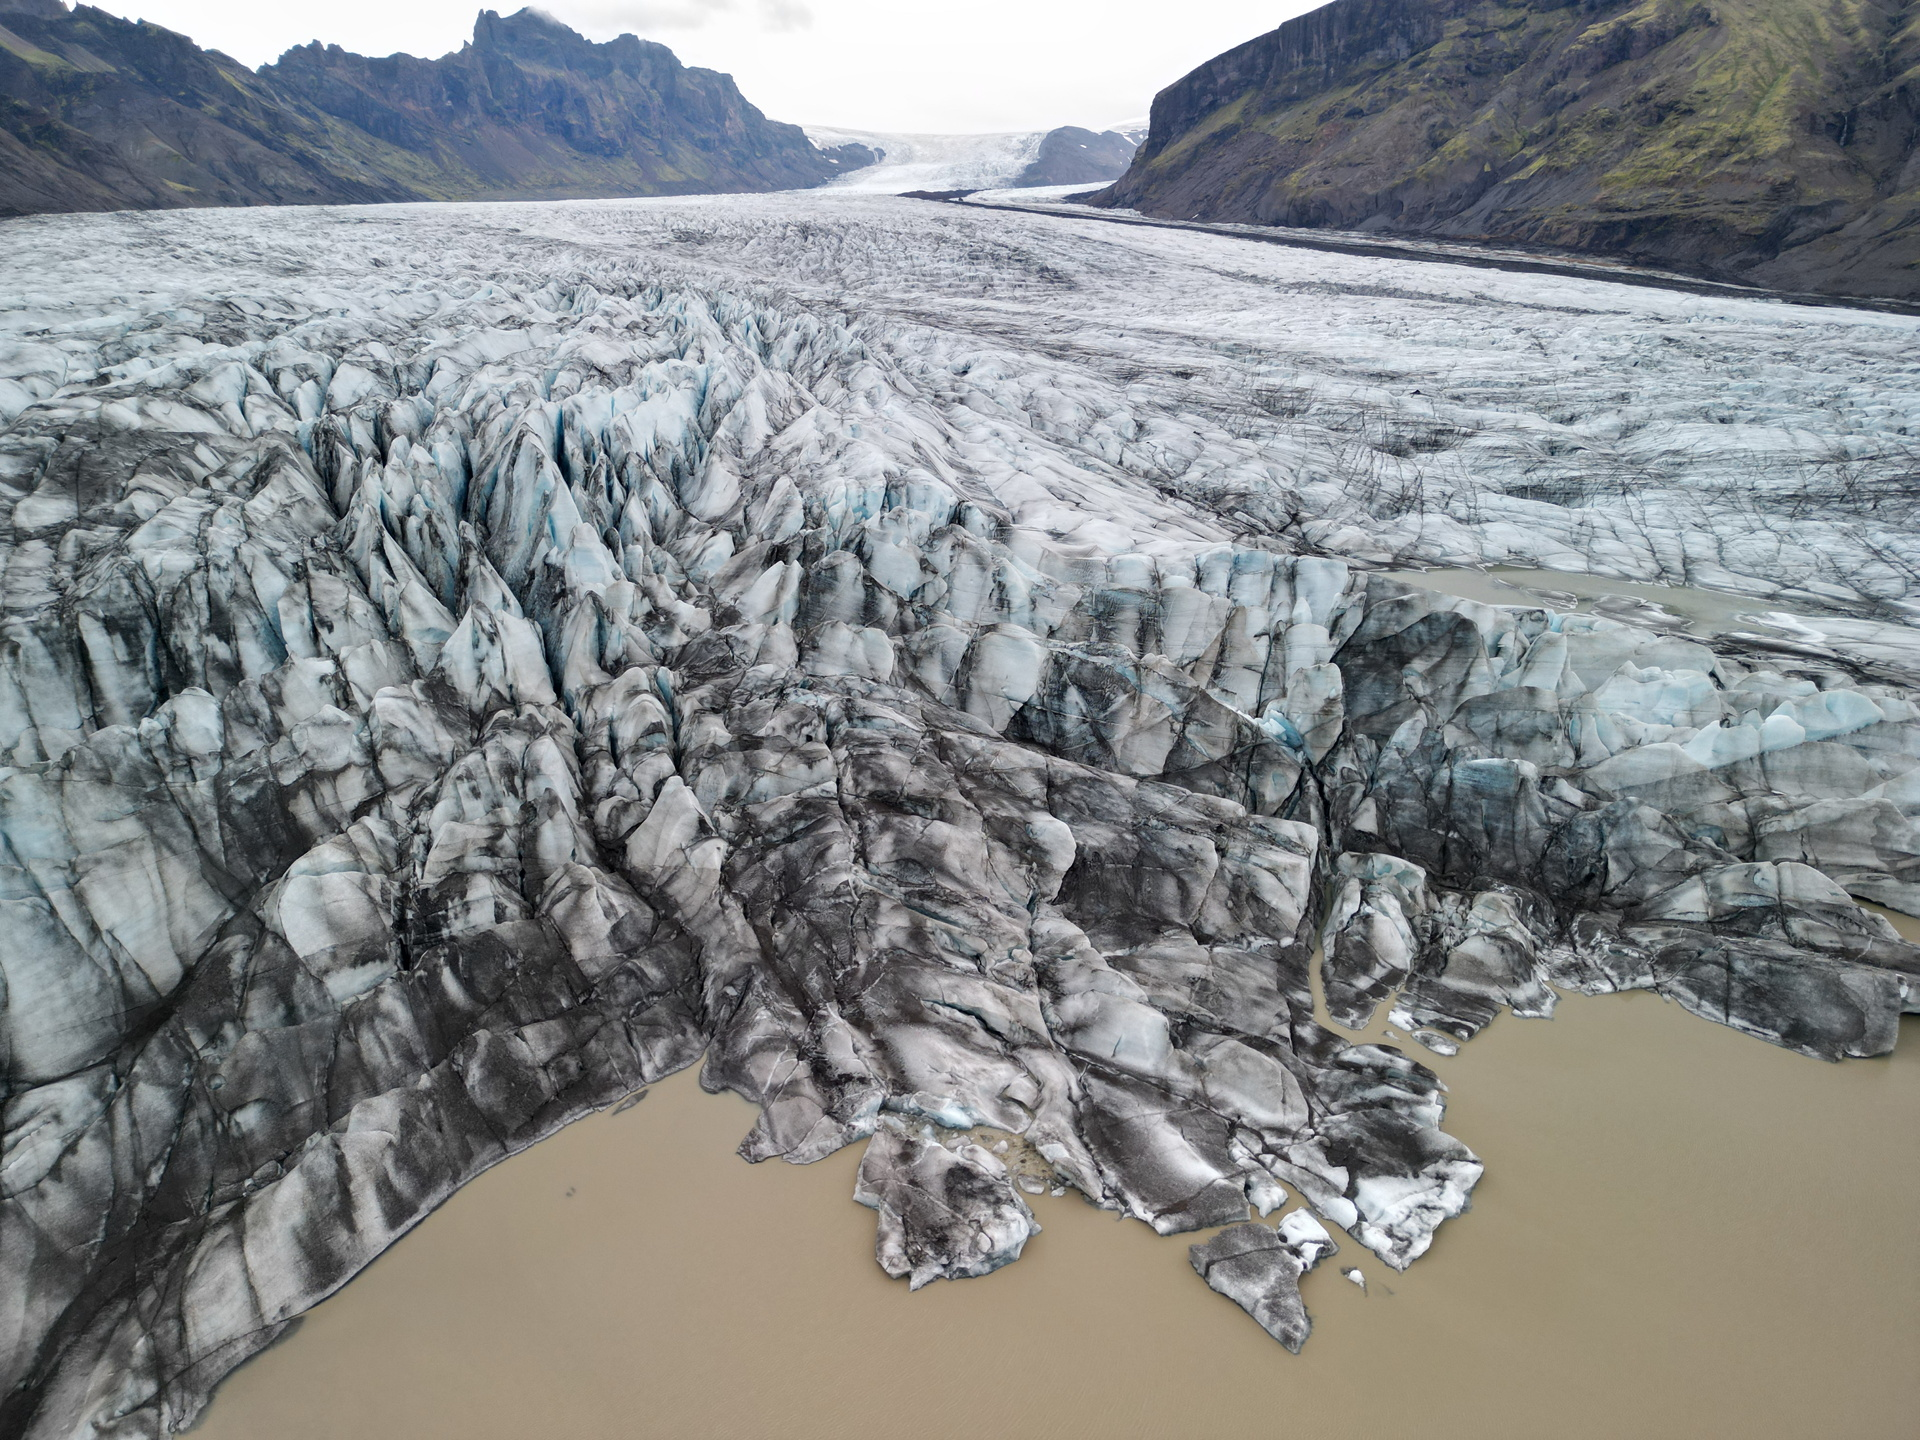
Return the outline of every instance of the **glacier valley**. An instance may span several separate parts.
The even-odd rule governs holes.
[[[684,1067],[761,1106],[743,1157],[803,1163],[864,1144],[856,1198],[876,1211],[880,1265],[916,1286],[1011,1263],[1036,1229],[1023,1194],[1061,1187],[1167,1234],[1212,1230],[1193,1266],[1291,1349],[1309,1337],[1298,1276],[1333,1253],[1408,1266],[1468,1203],[1482,1163],[1443,1129],[1443,1087],[1411,1054],[1343,1036],[1380,1013],[1442,1053],[1504,1014],[1548,1017],[1560,991],[1655,990],[1703,1018],[1827,1061],[1886,1054],[1920,995],[1920,952],[1861,901],[1920,914],[1920,320],[1243,243],[1234,238],[849,193],[761,197],[40,217],[0,228],[0,1102],[0,1433],[156,1437],[190,1424],[219,1380],[486,1167]],[[1618,583],[1592,605],[1549,579],[1499,605],[1412,583],[1409,572],[1497,567]],[[1653,586],[1715,597],[1691,621]]]

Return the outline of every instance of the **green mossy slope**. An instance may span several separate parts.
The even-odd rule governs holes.
[[[1196,70],[1156,100],[1152,133],[1130,172],[1106,198],[1156,214],[1527,242],[1621,256],[1787,288],[1912,297],[1920,294],[1920,3],[1909,0],[1338,0]]]

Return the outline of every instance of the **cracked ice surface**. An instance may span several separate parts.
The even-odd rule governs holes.
[[[1019,1187],[1064,1186],[1168,1233],[1240,1224],[1285,1202],[1283,1184],[1391,1266],[1406,1266],[1465,1204],[1481,1165],[1442,1129],[1439,1081],[1392,1047],[1351,1043],[1313,1019],[1316,944],[1333,1019],[1360,1025],[1381,1006],[1441,1047],[1465,1041],[1502,1010],[1548,1014],[1557,988],[1655,988],[1709,1018],[1828,1059],[1890,1048],[1917,954],[1855,898],[1920,910],[1920,726],[1883,653],[1911,595],[1912,322],[1433,266],[1293,253],[1208,237],[819,194],[692,201],[61,217],[8,224],[0,329],[0,874],[4,1155],[0,1157],[0,1429],[29,1436],[156,1435],[192,1419],[217,1381],[484,1167],[704,1055],[703,1080],[762,1106],[742,1154],[804,1162],[864,1140],[860,1198],[880,1211],[880,1262],[918,1284],[1006,1264],[1033,1231]],[[1367,570],[1410,561],[1537,563],[1826,603],[1828,659],[1725,651],[1604,617],[1448,599]],[[1228,1230],[1196,1266],[1292,1344],[1306,1217],[1270,1235]]]

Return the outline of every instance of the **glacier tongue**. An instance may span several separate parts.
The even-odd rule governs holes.
[[[807,126],[808,138],[823,150],[858,144],[880,156],[877,162],[837,178],[831,184],[836,191],[869,194],[899,194],[914,190],[978,190],[1014,185],[1039,156],[1048,131],[977,134],[910,134],[852,131],[829,127]]]
[[[156,1435],[190,1422],[217,1381],[476,1174],[576,1118],[704,1057],[703,1083],[762,1107],[742,1155],[805,1162],[865,1141],[861,1198],[881,1211],[881,1262],[914,1282],[979,1273],[1017,1257],[1033,1222],[996,1155],[951,1131],[1014,1136],[1024,1169],[1167,1233],[1241,1224],[1291,1187],[1393,1267],[1411,1263],[1467,1201],[1481,1164],[1441,1128],[1442,1086],[1423,1065],[1315,1022],[1312,966],[1320,942],[1333,1019],[1358,1026],[1379,1007],[1451,1046],[1505,1010],[1545,1015],[1559,989],[1655,988],[1714,1020],[1827,1059],[1890,1049],[1920,954],[1854,898],[1920,910],[1920,725],[1897,666],[1689,641],[1604,617],[1454,600],[1374,573],[1380,563],[1546,559],[1854,607],[1884,628],[1911,591],[1911,531],[1842,502],[1789,523],[1765,491],[1666,504],[1662,465],[1714,452],[1647,389],[1695,377],[1708,399],[1828,428],[1791,444],[1866,457],[1900,419],[1864,378],[1825,423],[1787,351],[1817,343],[1892,378],[1912,338],[1902,323],[1386,262],[1244,253],[1214,238],[816,195],[637,204],[89,217],[15,224],[0,249],[27,289],[1,312],[0,893],[12,937],[1,953],[0,1352],[6,1433]],[[1493,385],[1515,331],[1595,356],[1551,403],[1629,394],[1647,489],[1612,510],[1489,496],[1574,428]],[[1292,1345],[1305,1336],[1293,1231],[1231,1230],[1195,1262]],[[1478,394],[1475,465],[1428,465],[1468,404],[1392,393],[1378,366]],[[1669,322],[1689,333],[1670,361],[1631,337]],[[1280,367],[1317,368],[1314,397],[1275,387]],[[1373,425],[1372,459],[1335,467]],[[1752,384],[1712,379],[1731,353]]]

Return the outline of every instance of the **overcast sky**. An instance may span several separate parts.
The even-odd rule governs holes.
[[[666,43],[686,62],[731,72],[749,99],[777,120],[895,131],[970,132],[1048,128],[1061,124],[1103,126],[1144,115],[1156,91],[1207,59],[1315,6],[1318,0],[941,0],[545,0],[541,7],[598,40],[628,31]],[[479,0],[334,0],[317,8],[252,0],[92,0],[106,11],[160,23],[255,66],[313,38],[372,55],[401,51],[436,57],[469,39]]]

